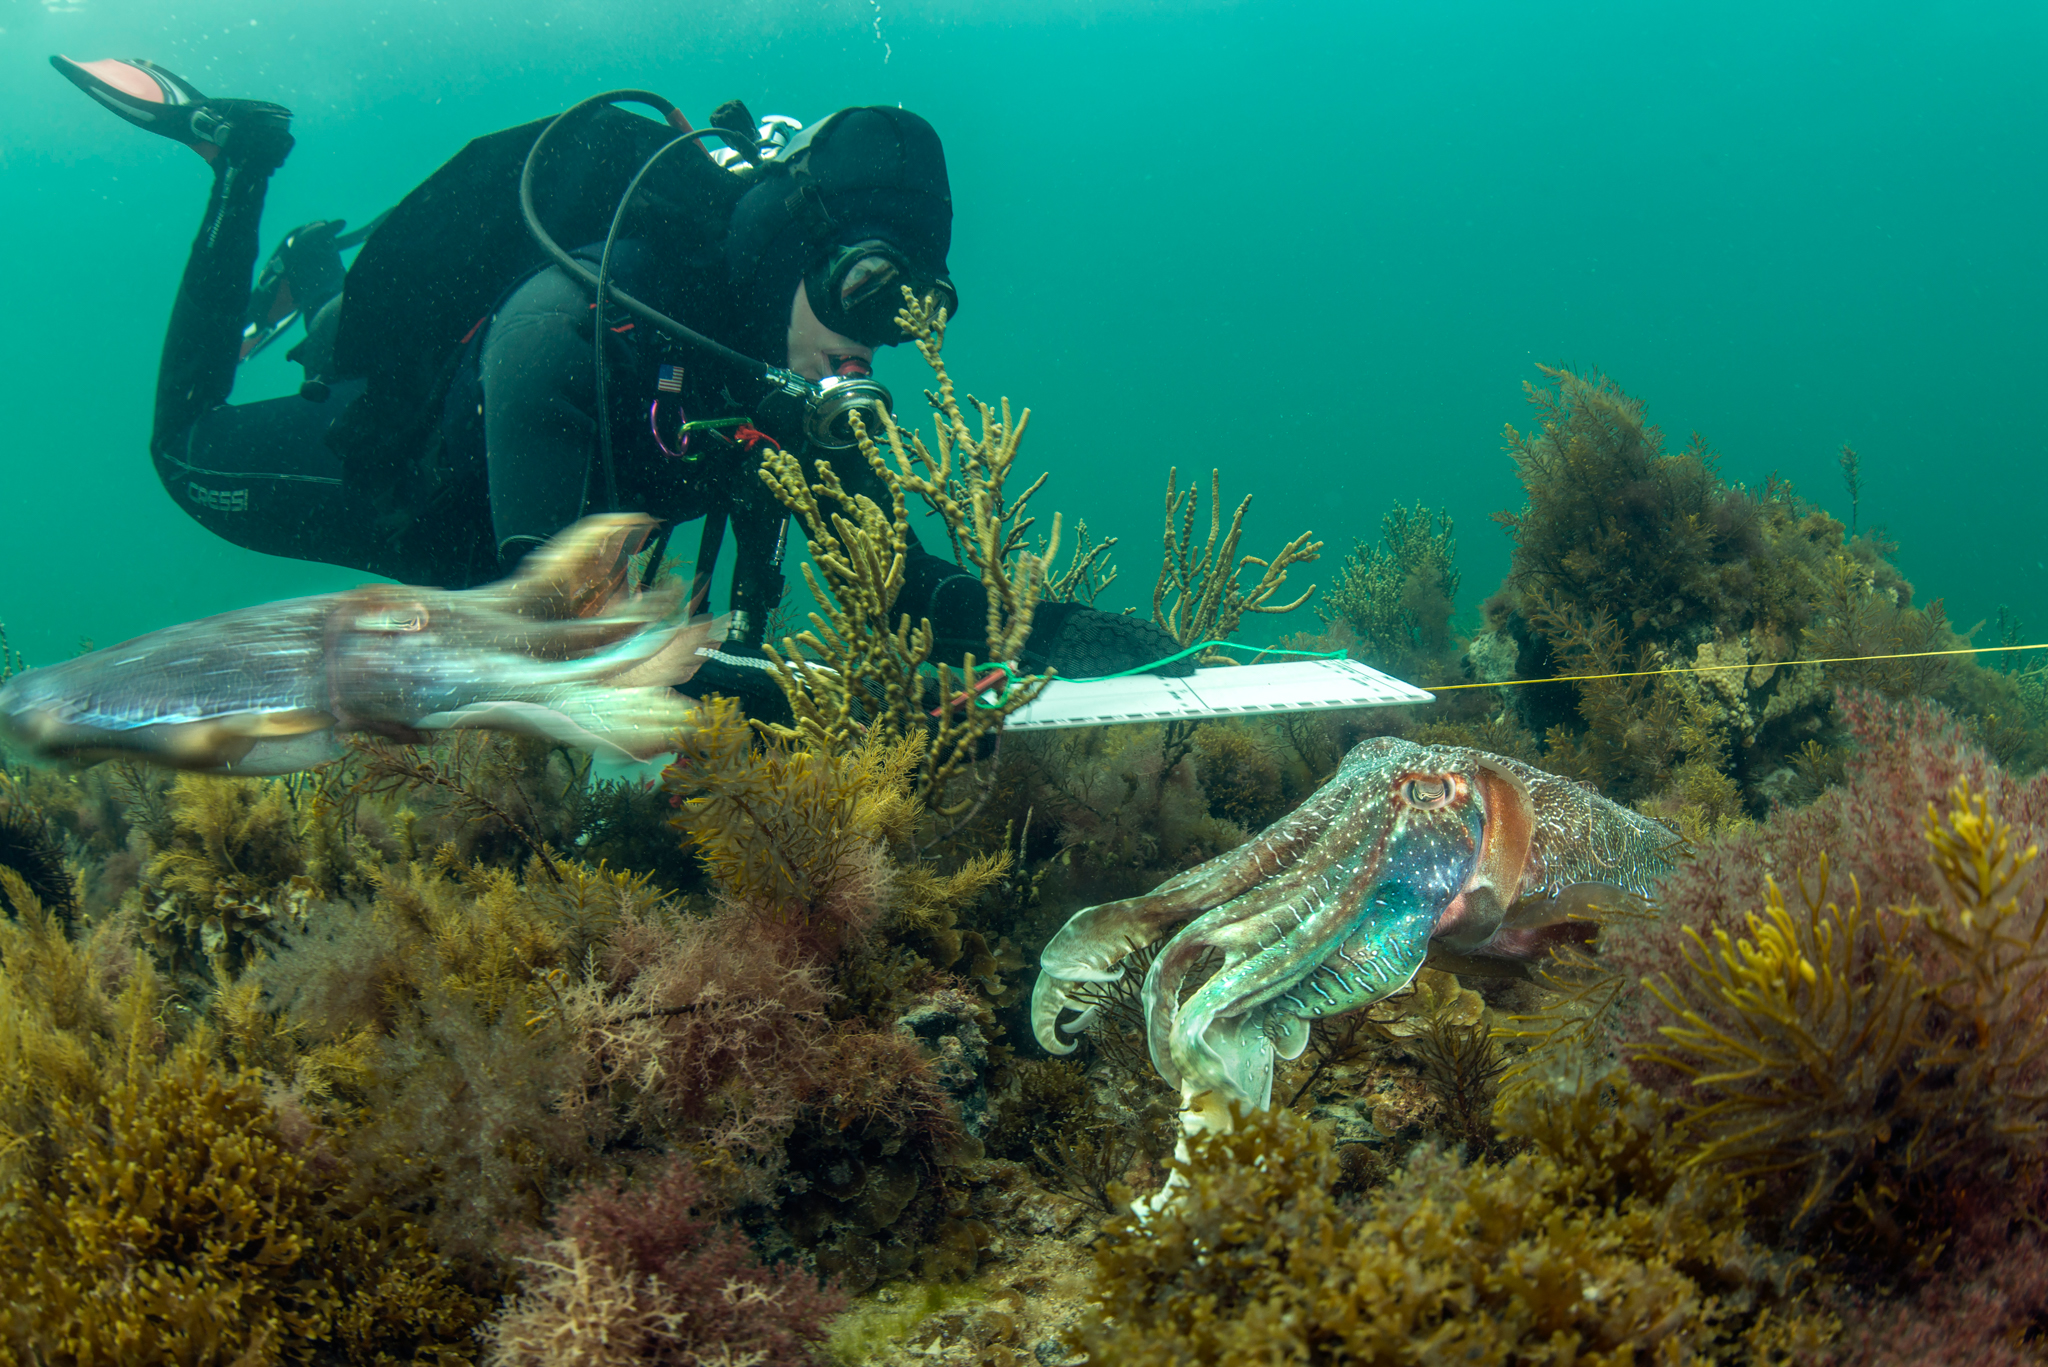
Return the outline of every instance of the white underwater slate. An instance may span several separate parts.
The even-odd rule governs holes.
[[[1428,703],[1434,695],[1362,664],[1347,660],[1313,660],[1199,669],[1189,678],[1169,678],[1147,675],[1092,682],[1053,681],[1037,699],[1008,718],[1006,730],[1049,729],[1313,710],[1365,708]]]

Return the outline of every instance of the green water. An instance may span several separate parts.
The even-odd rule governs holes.
[[[1340,550],[1398,499],[1448,506],[1458,521],[1468,609],[1505,571],[1508,543],[1488,515],[1521,502],[1498,439],[1538,361],[1601,367],[1646,402],[1675,445],[1698,429],[1722,452],[1725,476],[1754,484],[1774,470],[1844,516],[1835,451],[1848,440],[1864,457],[1863,521],[1887,526],[1922,597],[1943,596],[1962,627],[2009,603],[2048,640],[2048,489],[2038,428],[2048,280],[2042,249],[2048,138],[2038,79],[2048,53],[2048,12],[2035,4],[1766,6],[993,3],[332,3],[6,0],[0,7],[0,246],[14,266],[0,286],[6,530],[0,540],[0,620],[32,664],[216,610],[356,583],[358,574],[237,551],[190,524],[163,495],[146,457],[151,381],[173,287],[204,200],[208,177],[192,154],[119,124],[51,72],[46,56],[149,56],[214,94],[277,99],[296,110],[298,147],[271,190],[264,242],[310,218],[367,220],[471,138],[620,85],[662,91],[698,119],[727,97],[810,120],[850,103],[900,103],[931,118],[947,143],[958,215],[952,263],[964,306],[948,352],[967,387],[1033,407],[1027,462],[1054,472],[1044,503],[1124,538],[1109,606],[1149,603],[1165,468],[1222,469],[1226,494],[1257,493],[1246,549],[1264,551],[1306,526]],[[238,401],[295,389],[281,346],[245,370]],[[915,394],[915,357],[895,354],[880,369],[901,395]]]

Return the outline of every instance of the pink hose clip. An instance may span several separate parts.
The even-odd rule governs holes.
[[[679,429],[682,433],[678,449],[669,449],[662,437],[659,422],[659,413],[660,397],[651,402],[649,418],[651,432],[657,445],[668,457],[681,459],[685,457],[689,444],[689,435],[686,429],[687,415],[681,415],[683,420],[679,425]]]

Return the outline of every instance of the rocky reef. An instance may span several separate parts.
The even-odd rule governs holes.
[[[812,631],[781,641],[791,725],[753,725],[727,700],[706,707],[659,778],[597,780],[583,756],[543,740],[469,732],[428,748],[357,737],[339,763],[287,780],[173,776],[123,761],[68,773],[4,763],[0,805],[0,1360],[41,1363],[956,1363],[2035,1363],[2048,1355],[2048,777],[2048,692],[2035,672],[1930,654],[1966,640],[1891,565],[1892,547],[1780,483],[1729,484],[1702,439],[1670,453],[1640,404],[1603,378],[1550,370],[1530,391],[1536,426],[1506,438],[1527,502],[1500,520],[1515,549],[1508,581],[1461,617],[1453,526],[1428,507],[1396,508],[1298,607],[1324,624],[1294,639],[1449,689],[1433,708],[1004,735],[1005,709],[962,701],[972,658],[938,671],[929,634],[891,617],[890,550],[921,500],[953,530],[989,596],[991,658],[1014,656],[1041,595],[1105,581],[1104,543],[1084,542],[1065,574],[1004,487],[1024,418],[957,398],[940,356],[944,317],[909,313],[938,383],[932,440],[892,426],[866,443],[896,505],[857,504],[788,460],[768,473],[818,538]],[[1688,855],[1654,897],[1583,908],[1587,931],[1534,965],[1431,965],[1390,998],[1316,1023],[1273,1080],[1273,1104],[1192,1139],[1149,1057],[1135,974],[1091,988],[1092,1020],[1063,1060],[1034,1044],[1028,1004],[1038,952],[1075,910],[1143,893],[1296,811],[1359,741],[1382,734],[1488,752],[1570,777],[1684,832]],[[1190,644],[1226,611],[1271,611],[1283,571],[1313,558],[1306,533],[1267,561],[1236,554],[1238,521],[1202,550],[1188,496],[1169,492],[1163,601]],[[1133,1211],[1172,1176],[1178,1197]]]
[[[1542,380],[1525,386],[1534,426],[1506,429],[1503,444],[1524,489],[1524,507],[1495,515],[1513,545],[1509,576],[1459,629],[1450,519],[1423,507],[1392,509],[1377,543],[1358,542],[1323,610],[1326,632],[1302,643],[1349,648],[1355,656],[1427,683],[1452,686],[1438,707],[1412,718],[1413,738],[1490,749],[1581,779],[1701,839],[1749,825],[1779,806],[1799,806],[1835,780],[1854,742],[1834,702],[1840,688],[1939,702],[1999,761],[2026,772],[2048,761],[2048,689],[2013,656],[1972,657],[1966,648],[2020,644],[2019,624],[2003,617],[1992,640],[1982,624],[1958,633],[1937,598],[1924,599],[1894,566],[1882,529],[1853,529],[1774,474],[1752,487],[1723,479],[1718,455],[1699,433],[1674,452],[1643,406],[1607,377],[1539,366]],[[1860,502],[1862,480],[1852,451],[1843,459],[1847,496]]]

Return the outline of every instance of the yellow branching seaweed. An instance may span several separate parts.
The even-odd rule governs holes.
[[[220,984],[207,1004],[208,1015],[220,1033],[225,1052],[244,1072],[264,1071],[285,1082],[299,1094],[322,1108],[359,1100],[374,1064],[379,1036],[369,1025],[359,1025],[331,1039],[307,1044],[309,1030],[304,1022],[278,1014],[266,999],[266,986],[255,972]]]
[[[12,870],[0,869],[0,882],[19,915],[0,921],[0,1189],[15,1179],[35,1180],[46,1173],[50,1156],[44,1140],[53,1106],[83,1104],[98,1094],[102,1069],[143,1022],[154,1032],[163,992],[144,959],[101,924],[78,941],[67,939],[61,925]]]
[[[889,847],[909,840],[920,813],[913,783],[925,752],[921,737],[871,730],[845,750],[834,752],[777,741],[759,746],[735,703],[719,698],[696,730],[683,736],[671,784],[697,789],[678,821],[697,843],[712,874],[728,895],[778,918],[802,922],[815,929],[858,930],[892,908],[913,924],[922,924],[1000,877],[1009,865],[1007,851],[973,861],[944,878],[921,867],[898,868],[889,857]]]
[[[950,874],[939,874],[926,864],[914,864],[898,870],[896,880],[897,900],[892,912],[896,925],[935,932],[956,941],[961,937],[953,930],[955,910],[977,898],[983,891],[998,884],[1009,871],[1013,856],[1008,848],[972,856]],[[981,976],[981,971],[972,964],[967,965],[968,976]],[[991,953],[984,948],[981,957],[988,960]],[[983,966],[993,971],[993,959]]]
[[[1305,531],[1268,560],[1250,555],[1236,556],[1244,518],[1252,501],[1249,494],[1238,504],[1226,532],[1222,529],[1219,474],[1212,469],[1210,527],[1198,551],[1193,533],[1199,505],[1198,487],[1176,492],[1177,468],[1170,470],[1165,502],[1164,558],[1153,596],[1153,620],[1187,647],[1212,639],[1228,639],[1246,613],[1281,614],[1300,608],[1316,592],[1313,585],[1290,603],[1274,604],[1270,602],[1286,579],[1289,566],[1318,560],[1322,544]],[[1241,572],[1254,565],[1263,571],[1259,579],[1246,589]]]
[[[945,526],[958,564],[978,575],[988,596],[986,636],[991,660],[1016,660],[1030,631],[1033,611],[1045,588],[1047,567],[1058,558],[1062,522],[1058,513],[1043,549],[1030,551],[1029,531],[1036,522],[1025,510],[1048,476],[1042,474],[1014,497],[1006,489],[1030,416],[1028,408],[1013,419],[1007,398],[996,408],[970,397],[966,401],[977,413],[979,435],[971,427],[941,354],[948,317],[929,300],[913,301],[906,290],[906,307],[897,318],[934,374],[938,389],[926,396],[936,413],[932,446],[885,414],[883,435],[890,451],[886,461],[875,443],[863,437],[862,449],[871,466],[924,501]]]
[[[1897,949],[1894,919],[1867,911],[1858,895],[1845,908],[1801,889],[1800,907],[1793,910],[1774,881],[1765,910],[1748,918],[1751,938],[1737,939],[1718,929],[1711,938],[1697,935],[1686,955],[1694,979],[1684,991],[1715,996],[1728,1009],[1709,1017],[1670,983],[1651,987],[1684,1024],[1662,1027],[1669,1046],[1645,1050],[1646,1056],[1671,1064],[1712,1099],[1687,1116],[1700,1162],[1728,1162],[1747,1177],[1798,1166],[1813,1169],[1795,1215],[1807,1215],[1849,1175],[1850,1165],[1889,1136],[1892,1112],[1874,1104],[1880,1091],[1898,1079],[1925,1082],[1901,1070],[1913,1047],[1920,984],[1913,961]]]
[[[874,739],[842,760],[821,747],[797,749],[777,740],[760,747],[731,700],[717,699],[698,728],[684,737],[676,765],[681,780],[703,790],[686,801],[680,822],[698,844],[703,860],[720,886],[747,900],[809,918],[842,919],[854,904],[878,899],[881,870],[876,820],[889,821],[906,759],[916,762],[913,745]],[[862,779],[894,776],[881,793],[863,792]]]
[[[661,900],[644,876],[557,860],[558,882],[545,881],[535,856],[522,883],[512,869],[475,863],[463,866],[444,845],[433,861],[381,873],[374,912],[403,951],[410,976],[405,989],[414,994],[446,990],[471,1003],[480,1019],[494,1019],[509,1002],[536,1004],[546,993],[544,978],[550,970],[575,966],[628,909],[649,907]]]
[[[298,820],[287,784],[276,780],[251,780],[180,774],[169,794],[170,842],[152,856],[145,871],[146,906],[156,937],[167,950],[187,958],[187,967],[216,959],[238,965],[274,920],[298,921],[316,889],[307,877]]]
[[[268,1073],[325,1119],[363,1120],[372,1091],[405,1073],[392,1059],[407,1054],[391,1037],[426,1016],[440,1020],[456,1033],[502,1029],[526,1042],[559,1002],[560,988],[623,918],[662,911],[666,897],[644,876],[561,859],[551,883],[530,860],[523,883],[510,868],[462,863],[445,844],[429,860],[377,868],[368,917],[350,907],[343,914],[372,922],[378,951],[351,966],[345,987],[323,973],[310,981],[291,963],[309,951],[297,940],[276,961],[258,955],[236,976],[217,971],[206,1010],[223,1041],[223,1053],[243,1069]],[[290,1003],[295,992],[320,1000],[350,1002],[346,1011]],[[333,934],[333,919],[311,933],[316,942]]]
[[[931,623],[895,614],[909,543],[907,500],[916,496],[940,518],[959,564],[981,579],[987,598],[985,663],[1018,660],[1061,539],[1058,515],[1045,546],[1030,550],[1028,501],[1044,483],[1044,475],[1014,497],[1005,491],[1029,417],[968,399],[979,419],[976,435],[941,356],[947,315],[929,300],[915,301],[906,292],[906,308],[897,316],[936,376],[934,440],[929,444],[884,414],[886,453],[855,415],[861,454],[889,491],[889,508],[848,492],[827,461],[816,462],[814,484],[789,452],[769,452],[760,476],[802,522],[813,554],[803,573],[820,610],[809,615],[813,628],[767,649],[794,716],[795,727],[767,726],[770,734],[822,753],[843,749],[866,728],[919,738],[924,750],[916,775],[920,798],[948,815],[964,810],[972,799],[945,806],[948,782],[973,761],[981,741],[1043,689],[1045,677],[1018,677],[992,699],[981,696],[978,656],[970,650],[957,668],[932,659]],[[935,664],[936,699],[927,699],[921,669]]]
[[[1963,782],[1953,790],[1946,814],[1929,807],[1923,833],[1947,891],[1943,906],[1868,907],[1854,886],[1847,901],[1824,901],[1828,869],[1792,904],[1774,881],[1746,936],[1692,933],[1684,972],[1647,985],[1676,1021],[1640,1053],[1689,1079],[1694,1098],[1681,1127],[1694,1161],[1748,1176],[1787,1172],[1801,1183],[1789,1216],[1795,1224],[1824,1211],[1895,1240],[1906,1208],[1929,1212],[1928,1188],[1955,1188],[1966,1172],[1993,1170],[2048,1129],[2048,1038],[2037,1016],[2048,989],[2048,907],[2021,909],[2015,894],[2038,850],[2016,848],[2012,828]],[[1920,1239],[1915,1261],[1930,1261],[1941,1249],[1941,1234]]]
[[[381,737],[350,737],[351,758],[357,762],[346,793],[353,798],[387,796],[403,792],[433,794],[452,812],[478,823],[497,823],[525,848],[548,878],[558,878],[555,862],[536,830],[532,804],[520,787],[518,772],[518,744],[505,735],[478,730],[456,730],[434,748],[401,745]],[[523,815],[491,795],[491,787],[514,796],[525,810]]]
[[[147,959],[101,923],[73,942],[11,872],[0,872],[23,914],[0,925],[0,1361],[58,1363],[266,1364],[313,1359],[321,1342],[341,1341],[349,1361],[391,1361],[377,1353],[402,1351],[410,1360],[446,1364],[470,1360],[469,1334],[481,1314],[407,1218],[340,1199],[333,1164],[311,1164],[286,1138],[256,1069],[231,1073],[219,1056],[285,1047],[250,990],[236,982],[215,1001],[215,1014],[242,1034],[229,1048],[201,1023],[166,1053],[163,984]]]
[[[365,1212],[359,1221],[333,1204],[323,1176],[285,1141],[256,1074],[230,1075],[213,1059],[213,1039],[202,1028],[160,1060],[151,1021],[134,1017],[118,1059],[109,1060],[93,1095],[54,1103],[46,1133],[55,1157],[46,1179],[19,1178],[6,1192],[0,1238],[0,1350],[9,1361],[269,1364],[313,1359],[318,1342],[340,1339],[351,1362],[392,1361],[382,1354],[400,1348],[414,1361],[450,1364],[471,1360],[466,1341],[480,1317],[480,1304],[461,1291],[409,1221],[390,1212]]]
[[[230,1080],[207,1057],[204,1037],[194,1037],[158,1069],[143,1040],[132,1043],[126,1075],[108,1094],[99,1115],[60,1104],[56,1118],[69,1143],[50,1183],[8,1194],[22,1212],[0,1257],[0,1289],[10,1306],[3,1337],[45,1361],[197,1363],[222,1360],[279,1361],[288,1345],[326,1337],[334,1304],[332,1287],[313,1273],[309,1256],[318,1201],[304,1161],[282,1145],[254,1079]]]
[[[1119,541],[1114,535],[1098,542],[1091,538],[1085,519],[1077,520],[1074,530],[1075,545],[1067,566],[1048,580],[1043,597],[1052,601],[1075,602],[1092,605],[1118,576],[1118,571],[1109,561],[1109,554]],[[1050,567],[1056,548],[1049,543],[1039,549],[1040,559]]]
[[[817,462],[817,484],[809,483],[794,455],[772,451],[763,461],[763,476],[804,525],[812,557],[802,571],[820,610],[810,614],[812,630],[784,640],[781,652],[767,645],[795,716],[795,729],[776,727],[773,734],[832,746],[871,724],[904,732],[916,726],[922,710],[920,669],[929,659],[933,636],[928,622],[913,623],[906,614],[889,624],[903,581],[909,534],[902,489],[891,485],[892,507],[885,511],[866,498],[848,494],[828,462]],[[820,497],[837,506],[828,513]]]
[[[1285,1108],[1234,1115],[1231,1130],[1193,1138],[1190,1162],[1174,1164],[1188,1184],[1178,1200],[1145,1217],[1110,1220],[1097,1249],[1095,1285],[1073,1341],[1095,1361],[1142,1367],[1172,1364],[1485,1362],[1490,1364],[1776,1362],[1820,1346],[1833,1330],[1827,1320],[1788,1312],[1783,1284],[1793,1268],[1774,1262],[1743,1235],[1739,1194],[1728,1184],[1688,1174],[1658,1117],[1656,1099],[1620,1079],[1594,1075],[1524,1095],[1504,1127],[1526,1150],[1507,1162],[1468,1164],[1425,1151],[1357,1208],[1333,1194],[1340,1172],[1327,1142]]]

